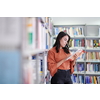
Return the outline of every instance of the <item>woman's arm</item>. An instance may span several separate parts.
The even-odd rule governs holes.
[[[57,63],[57,68],[63,63],[65,62],[68,57],[66,58],[65,58]]]

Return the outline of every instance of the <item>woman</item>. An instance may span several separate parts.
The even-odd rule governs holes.
[[[51,84],[72,84],[71,75],[73,73],[75,64],[75,61],[77,57],[77,55],[74,56],[74,60],[72,61],[66,60],[71,54],[69,49],[68,44],[70,40],[70,36],[66,33],[62,31],[62,32],[59,33],[56,40],[55,44],[54,44],[53,48],[51,48],[48,52],[47,60],[48,64],[48,70],[49,70],[52,77],[51,80]]]

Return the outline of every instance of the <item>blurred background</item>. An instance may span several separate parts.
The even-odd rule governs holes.
[[[52,21],[50,17],[0,17],[0,84],[40,84],[48,83],[49,81],[50,76],[47,71],[47,64],[46,60],[47,54],[48,49],[52,46],[51,36],[53,32],[53,25]]]

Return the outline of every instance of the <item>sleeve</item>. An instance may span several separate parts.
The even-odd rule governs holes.
[[[48,51],[47,59],[47,63],[48,67],[47,67],[50,72],[51,76],[55,76],[54,75],[57,71],[57,64],[55,60],[54,52],[50,51]]]
[[[70,64],[71,74],[73,74],[74,70],[74,66],[75,66],[70,60]]]

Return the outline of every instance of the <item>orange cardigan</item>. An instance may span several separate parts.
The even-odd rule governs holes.
[[[74,71],[74,65],[70,62],[72,61],[68,60],[63,63],[58,67],[57,68],[57,63],[63,59],[69,57],[67,56],[71,55],[71,53],[67,54],[65,53],[63,49],[59,49],[59,51],[57,54],[55,47],[51,48],[48,52],[47,59],[48,66],[48,70],[50,71],[51,76],[55,76],[54,75],[57,71],[59,69],[66,70],[71,69],[71,75]]]

